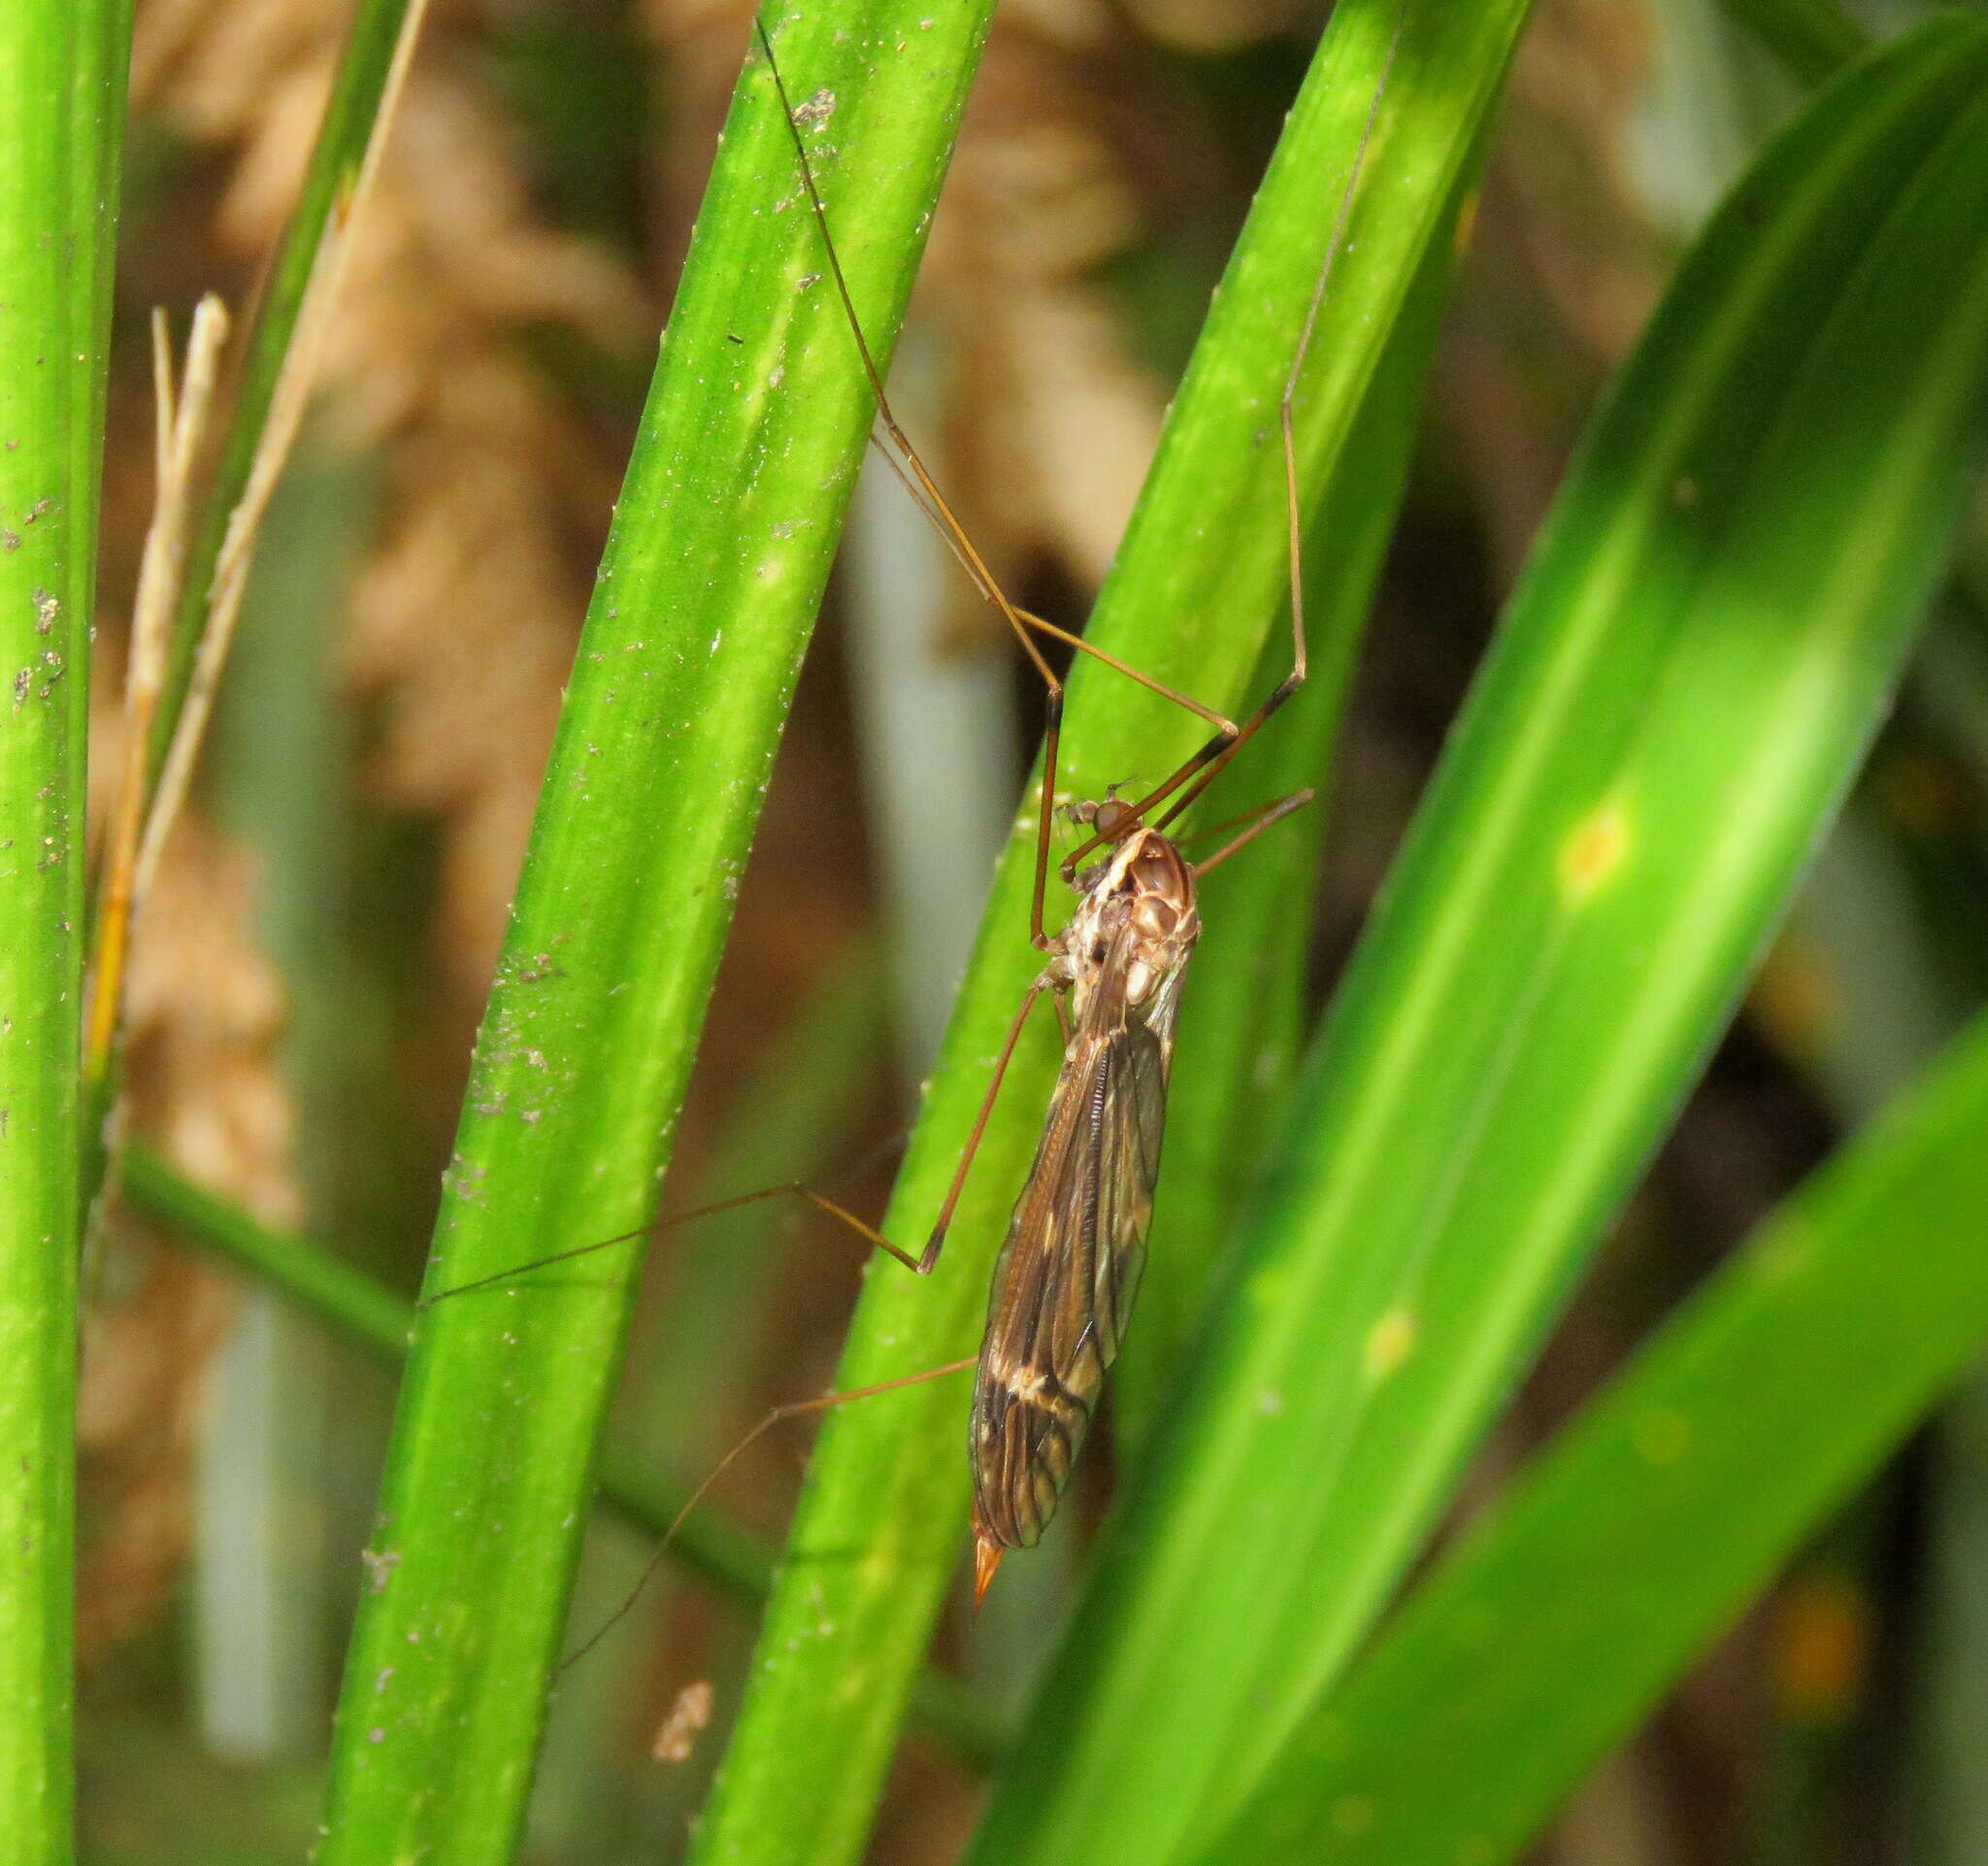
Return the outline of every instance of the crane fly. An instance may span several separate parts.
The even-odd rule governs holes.
[[[974,1362],[976,1379],[969,1432],[977,1606],[1008,1551],[1036,1544],[1057,1508],[1127,1325],[1140,1283],[1159,1166],[1178,998],[1201,927],[1196,896],[1199,879],[1312,796],[1307,788],[1251,813],[1226,846],[1197,864],[1167,831],[1303,683],[1307,672],[1293,410],[1296,388],[1400,39],[1399,20],[1369,111],[1278,409],[1286,490],[1293,648],[1292,669],[1240,725],[1019,608],[1002,591],[897,421],[857,316],[795,110],[762,20],[754,21],[833,280],[877,407],[878,449],[988,603],[1002,615],[1046,685],[1044,771],[1031,904],[1031,939],[1049,958],[1017,1010],[933,1231],[917,1259],[872,1231],[872,1240],[922,1274],[934,1267],[1021,1029],[1039,996],[1055,993],[1066,1043],[1041,1139],[994,1269],[985,1333]],[[1090,654],[1211,723],[1214,735],[1137,803],[1082,802],[1070,814],[1090,832],[1059,866],[1080,899],[1065,928],[1051,936],[1044,924],[1063,693],[1034,636],[1039,631]]]
[[[1200,929],[1199,880],[1312,796],[1309,787],[1261,806],[1229,825],[1229,841],[1195,862],[1172,827],[1307,678],[1293,400],[1345,225],[1400,39],[1399,18],[1348,176],[1279,405],[1293,635],[1293,667],[1240,723],[1009,600],[897,420],[857,315],[801,128],[828,115],[822,100],[793,106],[763,22],[754,21],[832,279],[877,409],[872,440],[985,601],[1001,615],[1045,685],[1044,769],[1030,912],[1030,937],[1046,961],[1015,1012],[929,1239],[915,1256],[838,1203],[799,1183],[771,1187],[671,1216],[671,1225],[779,1195],[802,1198],[921,1276],[934,1269],[1029,1013],[1045,994],[1057,1005],[1065,1044],[1043,1132],[994,1269],[985,1329],[978,1354],[905,1377],[776,1408],[727,1451],[687,1499],[654,1557],[735,1459],[777,1422],[975,1368],[969,1435],[977,1607],[1008,1552],[1035,1545],[1056,1511],[1126,1329],[1140,1283],[1159,1166],[1178,1000]],[[1207,721],[1212,733],[1184,762],[1136,801],[1078,801],[1065,813],[1085,833],[1057,868],[1078,902],[1060,932],[1044,929],[1064,684],[1044,654],[1039,636],[1090,655]],[[638,1232],[577,1248],[440,1291],[429,1303],[642,1235]],[[634,1596],[567,1661],[580,1657],[633,1603]]]
[[[1196,897],[1197,869],[1161,828],[1140,824],[1128,807],[1110,801],[1077,808],[1110,850],[1108,860],[1077,878],[1083,894],[1029,998],[1048,989],[1067,994],[1071,1026],[1043,1134],[994,1271],[987,1324],[977,1362],[970,1428],[977,1606],[1008,1550],[1035,1545],[1056,1509],[1127,1325],[1140,1282],[1158,1170],[1179,993],[1201,926]],[[1309,799],[1302,791],[1262,813],[1249,834]]]

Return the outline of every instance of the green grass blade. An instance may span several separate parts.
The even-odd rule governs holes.
[[[1988,1253],[1981,1249],[1981,1213],[1988,1208],[1988,1020],[1978,1021],[1933,1071],[1770,1220],[1541,1455],[1441,1564],[1281,1761],[1267,1786],[1206,1857],[1212,1862],[1290,1858],[1394,1866],[1497,1865],[1519,1850],[1588,1766],[1645,1715],[1663,1689],[1970,1362],[1988,1333]]]
[[[1247,795],[1268,799],[1311,784],[1320,799],[1203,882],[1197,893],[1204,925],[1177,1028],[1166,1144],[1138,1306],[1139,1326],[1128,1334],[1111,1373],[1110,1426],[1115,1455],[1122,1456],[1151,1430],[1173,1366],[1206,1303],[1221,1250],[1234,1229],[1239,1203],[1260,1172],[1272,1134],[1260,1113],[1288,1094],[1303,1050],[1307,974],[1331,763],[1344,698],[1342,669],[1320,670],[1265,730],[1248,762]],[[1311,537],[1353,544],[1358,565],[1331,594],[1364,600],[1372,587],[1375,560],[1363,550],[1370,538],[1312,525]],[[1392,527],[1401,481],[1381,472],[1365,512],[1376,549]],[[1265,690],[1288,664],[1288,630],[1258,665]],[[1406,419],[1386,436],[1404,456],[1413,422]],[[1365,616],[1356,613],[1344,630],[1350,646]],[[1418,355],[1413,383],[1417,389],[1427,355]],[[1376,397],[1373,407],[1395,414],[1388,398]]]
[[[327,225],[357,177],[378,115],[410,0],[359,0],[296,203],[255,304],[212,480],[206,489],[200,522],[188,550],[168,679],[152,732],[152,758],[161,760],[176,727],[206,615],[209,590],[230,516],[243,496]]]
[[[913,1671],[958,1559],[966,1516],[965,1386],[958,1378],[835,1412],[825,1421],[737,1728],[695,1854],[705,1860],[826,1866],[861,1851]],[[1389,0],[1357,0],[1339,9],[1213,308],[1119,560],[1089,626],[1089,638],[1219,706],[1242,703],[1283,595],[1282,487],[1275,442],[1276,400],[1399,13]],[[1308,491],[1363,469],[1345,443],[1430,248],[1451,237],[1451,211],[1527,10],[1522,0],[1467,9],[1412,3],[1350,231],[1323,309],[1299,413]],[[873,1266],[837,1383],[847,1388],[914,1372],[974,1349],[984,1313],[988,1269],[1039,1126],[1053,1061],[1054,1032],[1045,1014],[1011,1077],[938,1271],[916,1281],[892,1264]],[[1010,1017],[1040,959],[1026,942],[1029,848],[1020,832],[1009,852],[886,1225],[894,1238],[921,1242],[938,1210]],[[1166,770],[1206,733],[1195,721],[1086,663],[1073,679],[1063,788],[1095,797],[1110,781]],[[1247,803],[1254,793],[1241,775],[1209,802],[1211,816]],[[1320,631],[1311,649],[1322,664],[1343,650]]]
[[[414,1305],[312,1239],[268,1226],[242,1208],[182,1176],[143,1142],[130,1145],[120,1190],[138,1212],[250,1274],[347,1339],[392,1365],[404,1360],[415,1322]]]
[[[1308,684],[1264,731],[1231,795],[1269,799],[1310,783],[1320,792],[1317,804],[1209,877],[1198,891],[1204,928],[1178,1024],[1165,1152],[1138,1313],[1112,1372],[1112,1435],[1120,1455],[1144,1438],[1216,1278],[1216,1267],[1276,1134],[1263,1110],[1283,1106],[1297,1073],[1306,1030],[1307,972],[1321,837],[1329,838],[1330,781],[1343,709],[1372,590],[1393,525],[1416,433],[1423,384],[1450,282],[1451,247],[1432,245],[1345,450],[1363,470],[1333,479],[1308,525],[1308,622],[1317,644]],[[1268,690],[1287,665],[1287,632],[1280,619],[1257,671],[1255,691]]]
[[[1886,49],[1815,102],[1720,212],[1586,442],[1349,973],[1299,1096],[1290,1148],[1199,1362],[1104,1543],[1094,1582],[987,1824],[983,1861],[1152,1861],[1219,1826],[1349,1656],[1426,1535],[1464,1461],[1681,1098],[1865,747],[1946,551],[1976,444],[1988,306],[1988,32],[1951,17]]]
[[[22,0],[0,11],[0,1829],[9,1858],[38,1866],[70,1858],[73,1828],[72,1669],[75,1421],[83,1108],[81,1091],[86,724],[106,366],[130,27],[124,0]]]
[[[809,216],[799,204],[792,146],[763,65],[742,80],[699,219],[576,663],[445,1189],[431,1287],[441,1289],[640,1228],[648,1216],[751,828],[871,413]],[[442,1303],[428,1314],[410,1361],[334,1743],[327,1866],[416,1855],[439,1863],[502,1858],[515,1843],[588,1495],[591,1458],[618,1356],[638,1246]],[[839,206],[844,261],[875,340],[888,350],[984,21],[977,6],[930,12],[880,0],[860,19],[811,16],[781,34],[799,98],[816,98],[825,189]]]
[[[862,1241],[786,1199],[769,1199],[661,1231],[654,1242],[609,1433],[617,1454],[694,1483],[766,1410],[761,1383],[769,1345],[781,1337],[775,1313],[797,1256],[855,1266]],[[583,1632],[606,1625],[640,1584],[640,1599],[610,1627],[586,1662],[561,1677],[547,1728],[528,1830],[528,1850],[591,1855],[602,1833],[680,1830],[704,1798],[722,1748],[723,1726],[706,1730],[684,1764],[657,1771],[646,1757],[603,1765],[624,1749],[630,1690],[644,1689],[659,1649],[675,1649],[695,1625],[698,1671],[715,1681],[735,1681],[744,1667],[757,1612],[716,1618],[702,1611],[680,1568],[644,1578],[655,1550],[651,1538],[627,1536],[597,1517],[576,1583],[569,1622]],[[666,1213],[806,1177],[812,1183],[848,1154],[865,1061],[880,1061],[885,996],[875,953],[861,941],[830,958],[801,1002],[752,1059],[750,1077],[725,1097],[720,1128],[691,1178],[680,1148],[663,1196]],[[737,1701],[720,1683],[714,1709]],[[723,1003],[723,968],[713,1003]]]

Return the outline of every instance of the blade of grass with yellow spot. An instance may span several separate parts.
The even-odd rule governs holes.
[[[1200,1354],[1118,1508],[1088,1592],[973,1857],[1009,1866],[1170,1859],[1219,1832],[1363,1640],[1450,1496],[1461,1469],[1675,1111],[1861,758],[1947,554],[1978,447],[1988,331],[1988,30],[1950,16],[1863,60],[1813,101],[1730,197],[1688,260],[1579,453],[1313,1052],[1273,1181]]]
[[[1988,1334],[1988,1265],[1978,1215],[1988,1208],[1988,1022],[1977,1020],[1946,1056],[1784,1206],[1536,1460],[1441,1563],[1320,1714],[1308,1721],[1260,1793],[1203,1860],[1220,1862],[1300,1857],[1343,1866],[1498,1866],[1516,1855],[1584,1771],[1648,1713],[1660,1693],[1971,1361]],[[1846,1689],[1856,1662],[1851,1602],[1812,1595],[1781,1667],[1810,1699]]]

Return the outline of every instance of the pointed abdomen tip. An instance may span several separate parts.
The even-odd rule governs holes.
[[[1004,1547],[983,1537],[977,1537],[975,1554],[975,1611],[978,1611],[986,1593],[1007,1551]]]

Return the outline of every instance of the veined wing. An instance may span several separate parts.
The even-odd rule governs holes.
[[[1119,1012],[1087,1019],[1074,1037],[1059,1077],[1045,1129],[996,1269],[971,1419],[977,1531],[981,1541],[1007,1548],[1032,1546],[1052,1515],[1089,1424],[1106,1372],[1117,1351],[1140,1283],[1162,1140],[1170,1044],[1138,1015]]]

